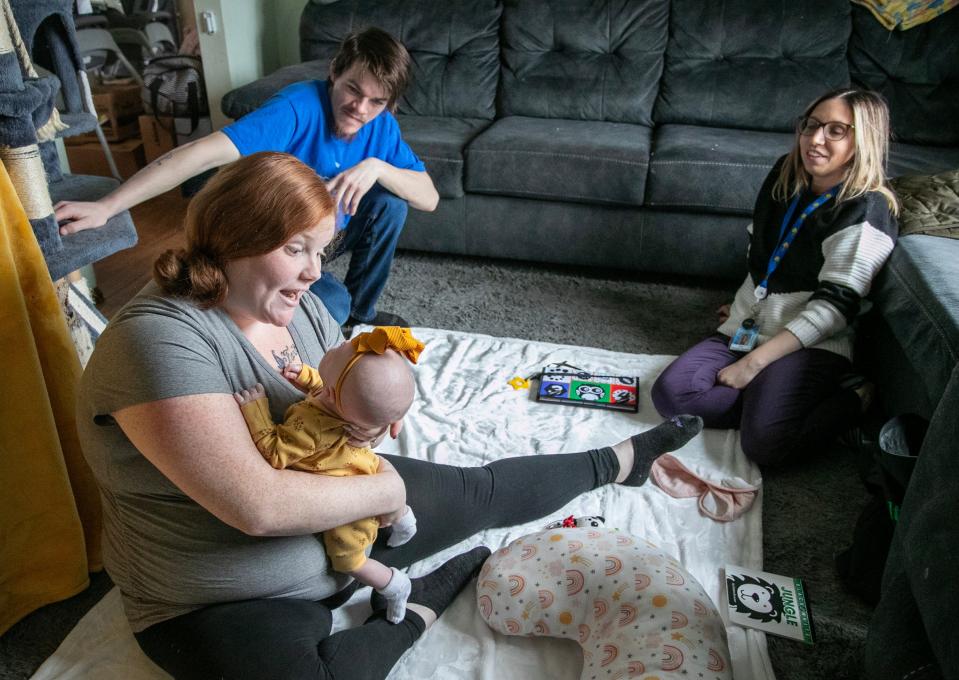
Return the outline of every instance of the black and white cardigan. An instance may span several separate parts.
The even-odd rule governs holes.
[[[757,321],[760,331],[759,343],[765,342],[784,329],[794,334],[804,347],[828,350],[851,359],[854,337],[851,323],[859,313],[861,300],[869,291],[873,279],[888,258],[895,244],[898,228],[884,197],[876,191],[837,204],[834,198],[821,206],[808,217],[782,261],[769,280],[769,296],[759,304],[758,314],[752,314],[755,287],[765,276],[769,259],[776,248],[782,222],[790,201],[773,200],[772,191],[782,163],[782,157],[767,176],[754,207],[753,221],[747,229],[750,234],[748,260],[749,272],[736,294],[729,319],[718,328],[719,332],[731,337],[743,320],[751,316]],[[808,190],[801,196],[791,222],[818,196]]]

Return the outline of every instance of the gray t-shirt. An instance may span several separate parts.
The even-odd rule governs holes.
[[[256,598],[284,597],[317,600],[333,594],[349,582],[349,578],[331,571],[322,542],[312,535],[285,537],[254,537],[228,526],[188,497],[138,452],[108,414],[129,406],[178,396],[212,393],[232,393],[260,382],[265,386],[274,420],[280,422],[289,405],[303,397],[264,359],[221,309],[200,310],[187,300],[167,297],[152,282],[121,310],[102,333],[80,381],[77,422],[83,451],[99,486],[104,513],[104,564],[123,596],[126,613],[134,631],[213,603]],[[342,341],[342,333],[321,302],[312,295],[305,295],[288,328],[302,360],[316,367],[326,350]]]

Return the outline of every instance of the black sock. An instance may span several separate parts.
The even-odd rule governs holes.
[[[680,448],[702,431],[704,423],[699,416],[685,415],[677,415],[665,421],[654,428],[631,437],[634,453],[633,468],[621,484],[632,486],[640,486],[646,482],[653,462],[664,453],[674,451]]]
[[[407,604],[417,604],[427,607],[439,616],[478,572],[480,568],[491,553],[490,549],[484,546],[480,546],[454,557],[429,574],[411,580],[412,588]],[[386,608],[386,600],[374,590],[371,599],[371,605],[374,611]],[[415,613],[407,609],[407,617]]]

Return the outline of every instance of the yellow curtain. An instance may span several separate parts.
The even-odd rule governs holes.
[[[88,572],[100,569],[100,511],[98,494],[79,447],[74,411],[80,364],[42,254],[5,165],[0,164],[0,350],[4,359],[0,383],[0,635],[37,607],[75,595],[88,586]]]

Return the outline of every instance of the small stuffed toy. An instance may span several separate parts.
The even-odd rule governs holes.
[[[680,564],[650,543],[614,529],[559,526],[519,538],[490,556],[480,572],[477,587],[477,603],[482,616],[493,629],[507,635],[559,637],[576,640],[582,646],[584,658],[581,680],[638,678],[689,680],[733,680],[724,625],[707,593]],[[573,521],[598,518],[566,518]]]
[[[576,517],[571,515],[563,519],[556,521],[546,525],[544,529],[569,528],[597,528],[605,525],[605,518],[602,516],[594,516]]]

